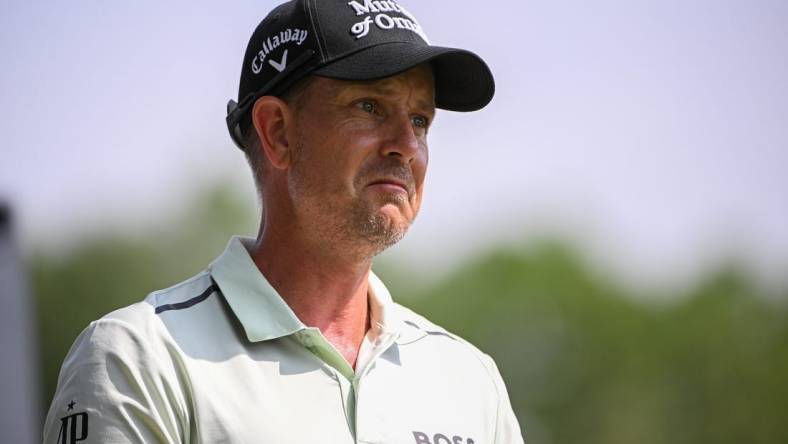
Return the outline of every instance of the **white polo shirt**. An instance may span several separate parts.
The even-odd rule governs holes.
[[[258,270],[248,252],[254,239],[234,237],[222,255],[200,274],[173,287],[150,294],[144,301],[111,313],[93,323],[78,337],[64,361],[55,395],[45,423],[44,442],[54,444],[138,442],[153,443],[322,443],[507,444],[524,442],[503,382],[492,359],[465,341],[393,301],[384,285],[371,272],[369,293],[371,326],[363,342],[355,372],[318,329],[305,326]]]

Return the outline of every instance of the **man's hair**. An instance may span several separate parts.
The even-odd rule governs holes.
[[[266,165],[264,153],[262,151],[261,143],[253,124],[250,123],[243,135],[244,135],[244,152],[252,172],[259,198],[262,202],[263,194],[263,180],[265,175]],[[300,80],[279,97],[296,113],[303,107],[304,92],[312,82],[313,76],[308,76]]]

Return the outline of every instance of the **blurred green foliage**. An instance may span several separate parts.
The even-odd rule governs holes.
[[[521,246],[496,248],[433,282],[409,270],[385,263],[376,269],[398,300],[452,331],[458,333],[494,357],[508,385],[511,399],[529,443],[753,443],[788,443],[788,344],[788,293],[768,299],[735,265],[716,271],[686,293],[660,303],[623,289],[609,278],[599,275],[563,242],[544,240]],[[141,299],[152,290],[167,287],[201,270],[220,253],[232,233],[255,234],[257,217],[228,188],[218,187],[173,219],[169,230],[138,236],[102,235],[60,255],[36,254],[30,263],[40,331],[44,405],[48,405],[55,388],[59,366],[76,336],[91,321],[112,310]]]

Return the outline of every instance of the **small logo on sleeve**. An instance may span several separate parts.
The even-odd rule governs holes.
[[[74,444],[85,440],[88,435],[88,417],[87,412],[77,412],[61,418],[61,425],[58,436],[57,444]],[[77,403],[72,400],[67,405],[67,412],[72,411]]]
[[[476,442],[471,438],[464,438],[457,435],[450,436],[439,433],[435,433],[431,438],[427,433],[416,431],[412,431],[416,444],[473,444]]]

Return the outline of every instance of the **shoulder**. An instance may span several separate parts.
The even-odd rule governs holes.
[[[160,314],[167,311],[184,309],[199,303],[208,298],[218,288],[211,278],[210,273],[206,270],[188,279],[168,288],[152,292],[145,298],[145,302],[149,305],[153,307],[154,314]]]
[[[107,365],[116,359],[127,359],[148,361],[155,355],[166,351],[167,330],[159,315],[161,311],[184,302],[195,296],[199,289],[211,285],[208,273],[201,273],[169,288],[152,292],[141,301],[113,311],[90,323],[77,338],[68,353],[63,365],[63,370],[73,367],[83,367],[99,364]]]
[[[455,342],[472,355],[488,356],[474,345],[460,336],[433,322],[424,316],[417,313],[409,308],[397,303],[393,303],[400,320],[407,326],[420,332],[425,336],[443,337]]]
[[[497,368],[492,358],[473,344],[457,334],[450,331],[408,308],[398,303],[394,303],[395,310],[400,319],[404,323],[400,344],[420,343],[432,352],[444,357],[462,361],[466,365],[482,368],[492,382],[496,379]]]
[[[125,338],[152,343],[157,342],[166,330],[160,314],[167,311],[176,310],[190,306],[211,294],[215,289],[208,272],[201,273],[168,288],[155,291],[149,294],[141,301],[113,311],[90,323],[78,338],[74,347],[85,341],[98,345],[104,345],[104,341]]]

